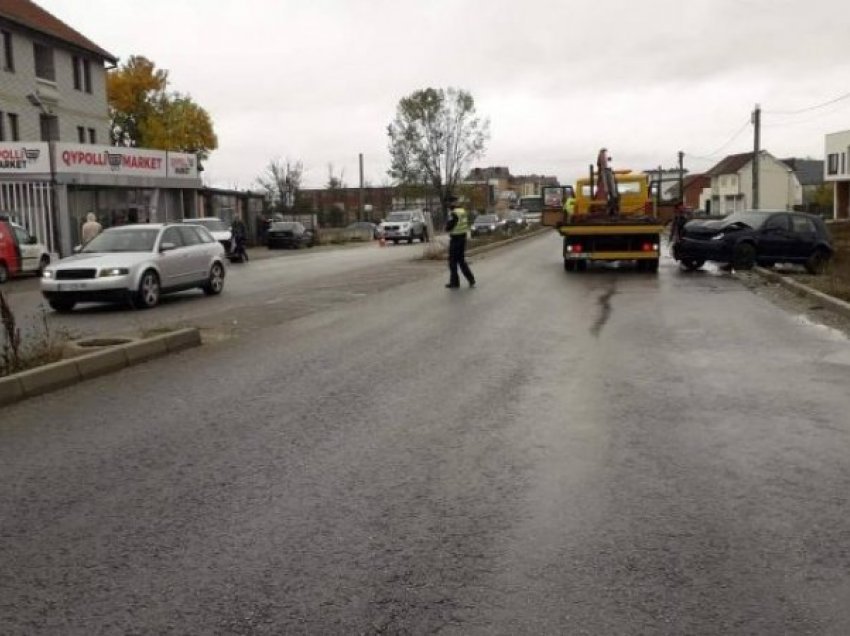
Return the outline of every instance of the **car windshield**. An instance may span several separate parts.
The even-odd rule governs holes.
[[[496,215],[491,215],[482,215],[476,218],[474,224],[489,224],[496,223],[497,219]]]
[[[406,222],[411,220],[411,214],[402,212],[397,212],[389,214],[387,221],[394,222]]]
[[[86,253],[125,252],[146,252],[153,251],[159,231],[154,228],[136,229],[124,228],[115,228],[104,231],[85,245],[81,252]]]
[[[752,211],[743,211],[741,212],[736,212],[726,217],[722,221],[724,227],[737,224],[745,225],[753,229],[759,229],[770,215],[770,212]]]
[[[220,219],[186,219],[183,223],[195,224],[204,226],[208,230],[212,232],[220,232],[227,231],[230,229],[225,222]]]

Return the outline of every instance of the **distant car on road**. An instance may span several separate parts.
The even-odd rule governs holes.
[[[698,269],[707,261],[730,263],[735,269],[746,270],[757,264],[768,266],[781,262],[804,265],[810,273],[819,273],[833,255],[833,248],[826,226],[820,217],[798,212],[759,210],[751,210],[734,213],[719,220],[691,220],[684,225],[679,238],[673,246],[673,257],[689,270]]]
[[[0,220],[0,285],[13,276],[27,273],[41,275],[43,271],[50,263],[50,255],[46,246],[42,244],[23,227],[2,216]]]
[[[278,247],[297,249],[303,247],[311,247],[313,244],[313,232],[305,227],[302,223],[295,221],[275,221],[270,224],[267,234],[267,244],[269,249],[274,249]]]
[[[386,240],[391,240],[397,245],[401,240],[405,240],[411,244],[416,238],[422,242],[428,241],[426,221],[424,215],[420,210],[408,210],[391,212],[385,221],[380,224],[380,231],[383,233]]]
[[[528,222],[521,210],[509,210],[504,220],[504,226],[506,230],[513,231],[524,229],[528,227]]]
[[[110,227],[104,230],[72,256],[63,259],[45,269],[41,282],[41,292],[53,309],[60,312],[69,312],[80,302],[130,302],[138,308],[149,308],[158,304],[161,295],[199,287],[208,295],[217,295],[223,290],[225,275],[225,255],[223,246],[202,226],[186,224],[145,224]]]
[[[472,237],[495,234],[501,229],[502,223],[496,214],[483,214],[476,217],[473,222],[471,228],[470,233]]]
[[[203,226],[208,230],[215,240],[222,244],[226,252],[231,251],[231,246],[232,234],[230,226],[223,220],[217,217],[203,217],[195,219],[184,219],[183,223],[195,224]]]

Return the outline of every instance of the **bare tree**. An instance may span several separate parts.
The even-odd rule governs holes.
[[[273,210],[282,212],[293,207],[300,189],[303,175],[303,165],[301,161],[282,160],[278,158],[270,161],[262,175],[257,178],[258,185],[264,190]]]
[[[328,181],[325,187],[330,190],[335,190],[347,187],[344,178],[344,168],[341,168],[338,175],[335,173],[334,164],[332,163],[328,163]]]
[[[388,128],[391,167],[388,173],[401,185],[429,184],[445,207],[448,197],[454,194],[463,172],[470,162],[483,154],[486,142],[489,138],[489,120],[477,116],[473,97],[469,92],[456,88],[442,89],[427,88],[419,90],[400,100],[395,118]]]

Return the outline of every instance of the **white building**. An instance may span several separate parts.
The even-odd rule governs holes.
[[[706,173],[711,179],[711,198],[707,210],[713,215],[725,215],[737,211],[753,208],[753,152],[727,156]],[[794,172],[789,166],[765,151],[761,151],[759,157],[759,209],[790,210],[802,204],[802,187]]]
[[[834,190],[834,219],[850,219],[850,130],[825,135],[825,147],[824,180],[828,183],[832,183]]]
[[[0,0],[0,211],[23,224],[55,253],[67,255],[79,241],[79,231],[86,214],[93,212],[105,227],[128,222],[162,221],[194,216],[197,189],[201,187],[196,156],[148,149],[111,147],[106,82],[107,69],[116,65],[118,59],[29,0]]]

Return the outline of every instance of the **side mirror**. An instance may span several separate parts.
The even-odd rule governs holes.
[[[82,245],[77,245],[73,247],[73,253],[77,253],[81,252],[82,248]]]
[[[160,245],[160,252],[164,252],[171,251],[175,250],[177,247],[177,245],[173,243],[169,242],[165,242]]]

